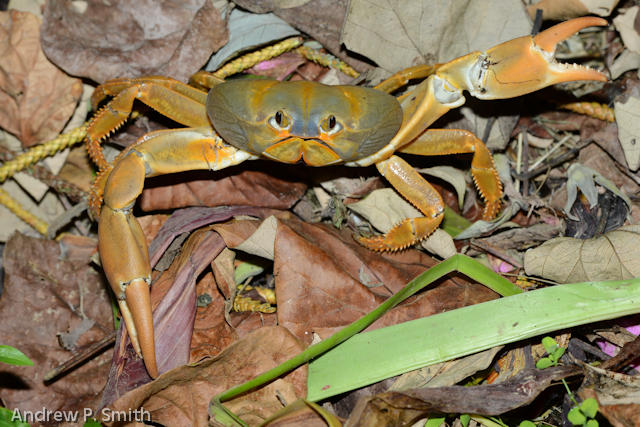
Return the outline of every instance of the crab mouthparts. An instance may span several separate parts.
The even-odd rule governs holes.
[[[267,157],[274,160],[286,163],[296,163],[303,159],[305,164],[312,166],[323,166],[338,163],[342,161],[339,155],[337,154],[323,142],[317,139],[306,139],[298,137],[291,137],[275,144],[265,150],[262,154]]]

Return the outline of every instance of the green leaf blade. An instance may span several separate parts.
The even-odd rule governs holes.
[[[10,346],[6,345],[0,345],[0,362],[13,365],[22,366],[34,366],[33,362],[25,355],[20,351]]]

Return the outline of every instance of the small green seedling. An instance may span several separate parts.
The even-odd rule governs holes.
[[[542,343],[545,349],[548,354],[548,357],[543,358],[538,361],[536,365],[537,369],[544,369],[551,366],[557,366],[559,360],[565,352],[565,348],[561,347],[550,337],[546,337],[542,339]]]
[[[599,425],[598,421],[594,419],[598,410],[598,403],[595,399],[591,398],[585,400],[580,404],[578,404],[564,379],[561,379],[564,385],[570,398],[576,406],[570,410],[567,416],[570,422],[575,426],[598,427]],[[538,369],[544,369],[551,366],[557,366],[559,360],[566,350],[560,346],[550,337],[546,337],[542,339],[542,343],[549,356],[539,360],[536,365]],[[524,422],[519,427],[530,427],[529,424],[523,426]]]
[[[537,427],[536,424],[531,421],[527,420],[523,421],[519,424],[519,427]]]
[[[598,402],[594,398],[590,398],[583,401],[580,405],[575,407],[570,410],[567,416],[569,421],[575,426],[598,427],[599,425],[598,421],[594,419],[598,411]]]
[[[10,346],[4,345],[0,345],[0,362],[13,365],[26,366],[34,366],[33,362],[25,355],[17,349]]]

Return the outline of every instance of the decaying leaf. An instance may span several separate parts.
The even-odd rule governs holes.
[[[85,11],[80,14],[71,1],[53,0],[47,3],[42,29],[43,48],[50,59],[69,74],[89,78],[100,83],[112,78],[124,77],[133,78],[148,75],[165,75],[185,82],[207,61],[211,54],[226,43],[228,36],[225,23],[210,1],[200,0],[191,0],[183,2],[146,2],[142,9],[137,3],[123,0],[112,2],[89,0]]]
[[[421,242],[421,246],[429,252],[442,258],[443,259],[448,259],[457,253],[457,250],[450,234],[438,227],[429,237]]]
[[[563,366],[543,370],[531,369],[524,370],[514,378],[499,384],[480,385],[472,387],[456,386],[407,390],[403,392],[391,392],[383,393],[360,400],[354,409],[349,419],[349,426],[356,427],[386,426],[390,427],[410,425],[417,420],[433,413],[465,413],[489,415],[499,415],[531,402],[553,382],[580,373],[581,369],[574,366]]]
[[[0,127],[12,133],[20,139],[25,148],[52,139],[59,134],[73,113],[83,91],[81,80],[70,77],[49,62],[40,45],[40,18],[27,12],[10,11],[0,13],[0,88]]]
[[[439,178],[447,182],[453,186],[457,193],[459,204],[461,211],[464,203],[464,197],[466,190],[465,174],[460,170],[450,166],[434,166],[436,167],[425,168],[417,170],[418,172]]]
[[[577,190],[580,189],[590,203],[591,210],[598,204],[598,194],[595,185],[596,183],[604,187],[617,196],[621,198],[626,202],[630,210],[632,206],[629,197],[622,193],[613,183],[602,176],[599,172],[578,163],[573,163],[569,168],[567,172],[568,177],[567,184],[567,203],[564,209],[565,214],[572,220],[576,221],[579,219],[570,212],[573,205],[577,197]]]
[[[381,254],[370,251],[356,243],[349,231],[338,231],[329,226],[306,223],[293,219],[279,219],[275,244],[274,274],[276,278],[276,294],[278,298],[278,322],[306,342],[311,342],[313,333],[326,338],[371,311],[391,295],[399,291],[412,279],[436,263],[424,253],[412,249],[390,254]],[[371,326],[370,330],[493,299],[495,294],[482,286],[470,283],[464,278],[455,276],[397,306]],[[370,287],[362,284],[360,278],[364,272],[369,278],[370,283],[380,282],[384,285]]]
[[[525,270],[528,275],[538,276],[561,283],[570,283],[590,281],[600,281],[625,280],[640,276],[640,260],[637,255],[637,249],[640,244],[640,225],[635,225],[623,227],[592,239],[583,240],[566,237],[556,238],[549,241],[537,248],[529,250],[525,255]]]
[[[426,2],[418,2],[407,0],[393,2],[386,0],[369,1],[365,0],[352,0],[346,18],[341,40],[351,50],[361,54],[374,61],[381,67],[390,72],[395,72],[414,65],[432,63],[445,62],[478,50],[482,51],[511,39],[530,34],[531,22],[519,0],[464,0],[452,4],[448,1]]]
[[[58,341],[58,333],[75,330],[85,318],[93,321],[94,325],[75,342],[76,351],[81,351],[100,340],[113,331],[113,321],[106,279],[91,267],[88,257],[95,249],[95,240],[82,237],[65,241],[65,260],[60,260],[62,253],[58,242],[28,237],[15,233],[4,248],[3,259],[5,274],[4,290],[0,302],[0,343],[17,348],[34,362],[34,366],[12,366],[0,363],[0,399],[7,407],[30,411],[55,410],[82,410],[104,387],[107,372],[112,353],[111,349],[88,361],[53,383],[43,382],[43,374],[71,358],[73,354],[62,347]]]
[[[340,38],[344,18],[347,12],[348,2],[341,0],[315,0],[311,2],[299,2],[295,0],[296,6],[292,6],[293,0],[284,0],[288,3],[286,8],[281,1],[270,1],[236,0],[235,3],[241,7],[254,13],[261,14],[272,12],[287,22],[292,26],[307,34],[313,39],[317,41],[332,54],[346,62],[359,72],[371,67],[369,63],[349,55]]]
[[[498,346],[491,349],[455,360],[450,361],[429,366],[413,371],[408,372],[398,377],[388,391],[400,391],[421,388],[429,388],[451,386],[456,384],[468,377],[476,373],[489,367],[497,353],[504,347]]]
[[[636,19],[637,15],[640,10],[640,6],[633,6],[613,19],[614,24],[620,35],[624,44],[625,48],[637,54],[640,54],[640,35],[635,26]]]
[[[146,181],[144,190],[138,201],[142,209],[148,211],[193,206],[210,206],[239,205],[269,207],[276,209],[288,209],[301,198],[307,187],[305,169],[297,166],[285,167],[274,167],[273,162],[247,162],[241,166],[215,172],[207,171],[194,171],[157,177]]]
[[[632,89],[626,102],[615,102],[616,122],[618,125],[618,134],[625,156],[629,169],[636,172],[640,167],[640,141],[637,140],[640,133],[640,88],[637,86]]]
[[[212,397],[232,387],[252,379],[301,352],[306,347],[281,326],[263,328],[250,334],[238,342],[230,346],[215,358],[207,359],[194,366],[186,365],[176,368],[152,382],[129,392],[113,403],[108,408],[114,411],[128,411],[144,407],[150,414],[153,421],[160,424],[174,426],[207,425],[209,418],[208,407]],[[292,402],[306,394],[306,367],[301,367],[284,377],[256,391],[225,403],[228,408],[251,425],[257,425],[281,408],[282,404],[277,397],[278,390],[287,402]]]

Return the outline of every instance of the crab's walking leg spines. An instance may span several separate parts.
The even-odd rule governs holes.
[[[253,156],[236,148],[226,145],[210,127],[152,132],[144,136],[121,155],[111,171],[100,177],[100,182],[106,181],[104,188],[104,205],[100,213],[99,234],[99,249],[104,270],[117,298],[133,345],[137,353],[143,358],[150,375],[155,378],[158,374],[158,365],[156,361],[155,342],[149,287],[151,270],[146,242],[142,229],[131,211],[136,200],[142,191],[146,177],[189,170],[217,170],[240,163]],[[174,162],[179,157],[183,162]],[[98,194],[101,189],[94,189]]]
[[[446,129],[429,129],[411,143],[403,147],[399,152],[418,155],[445,155],[463,153],[474,153],[471,165],[471,172],[477,187],[486,204],[483,216],[483,220],[490,220],[496,217],[500,209],[502,193],[502,186],[490,152],[482,141],[477,138],[473,133],[464,130]]]
[[[441,196],[431,185],[404,160],[394,155],[387,160],[375,164],[380,172],[393,186],[400,193],[426,216],[404,220],[384,235],[370,238],[360,237],[356,239],[366,247],[373,250],[381,251],[402,249],[430,235],[439,225],[443,218],[444,204]]]

